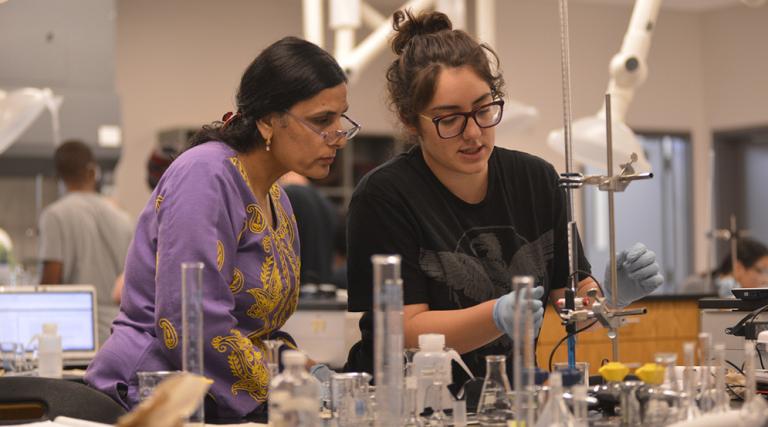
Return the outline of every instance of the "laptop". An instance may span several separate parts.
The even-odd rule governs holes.
[[[90,285],[41,285],[36,287],[28,286],[0,287],[0,338],[0,342],[10,342],[21,343],[26,346],[31,342],[36,334],[41,334],[43,323],[56,323],[62,340],[63,361],[65,366],[83,366],[90,362],[98,350],[97,302],[95,288]],[[32,348],[37,348],[33,342]]]
[[[746,300],[768,300],[768,288],[762,287],[758,288],[733,288],[731,291],[734,296],[739,299]]]

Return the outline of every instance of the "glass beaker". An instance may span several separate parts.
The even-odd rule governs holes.
[[[502,355],[490,355],[486,357],[486,374],[480,396],[477,413],[478,420],[482,425],[495,426],[507,426],[507,420],[513,420],[512,403],[508,397],[511,393],[511,389],[506,372],[506,357]]]

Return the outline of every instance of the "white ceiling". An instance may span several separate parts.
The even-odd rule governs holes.
[[[694,11],[705,11],[740,5],[742,2],[739,0],[662,0],[662,9]],[[622,5],[630,5],[634,4],[635,0],[572,0],[577,2]]]

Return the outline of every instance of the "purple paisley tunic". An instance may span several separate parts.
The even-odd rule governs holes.
[[[125,265],[125,282],[120,313],[113,323],[113,333],[89,366],[85,378],[87,384],[106,393],[129,409],[138,403],[137,371],[180,370],[182,361],[181,262],[202,262],[204,294],[204,363],[206,376],[214,381],[208,394],[216,401],[218,417],[242,418],[266,402],[269,377],[262,340],[268,337],[282,336],[287,342],[291,339],[278,331],[296,308],[299,291],[299,243],[296,223],[288,198],[279,186],[275,185],[269,191],[276,219],[272,228],[264,216],[269,210],[259,206],[249,185],[246,173],[232,148],[220,142],[208,142],[184,152],[165,173],[140,217]]]

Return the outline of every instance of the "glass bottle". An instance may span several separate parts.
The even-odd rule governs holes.
[[[321,426],[320,415],[320,385],[318,380],[308,373],[305,367],[306,361],[306,356],[298,351],[288,350],[283,353],[284,372],[271,380],[269,388],[269,425],[275,427],[317,427]]]
[[[477,418],[481,425],[494,426],[507,426],[507,420],[513,419],[512,404],[508,397],[510,395],[511,389],[508,378],[506,374],[506,357],[502,355],[490,355],[486,357],[486,376],[481,391],[477,412]]]

